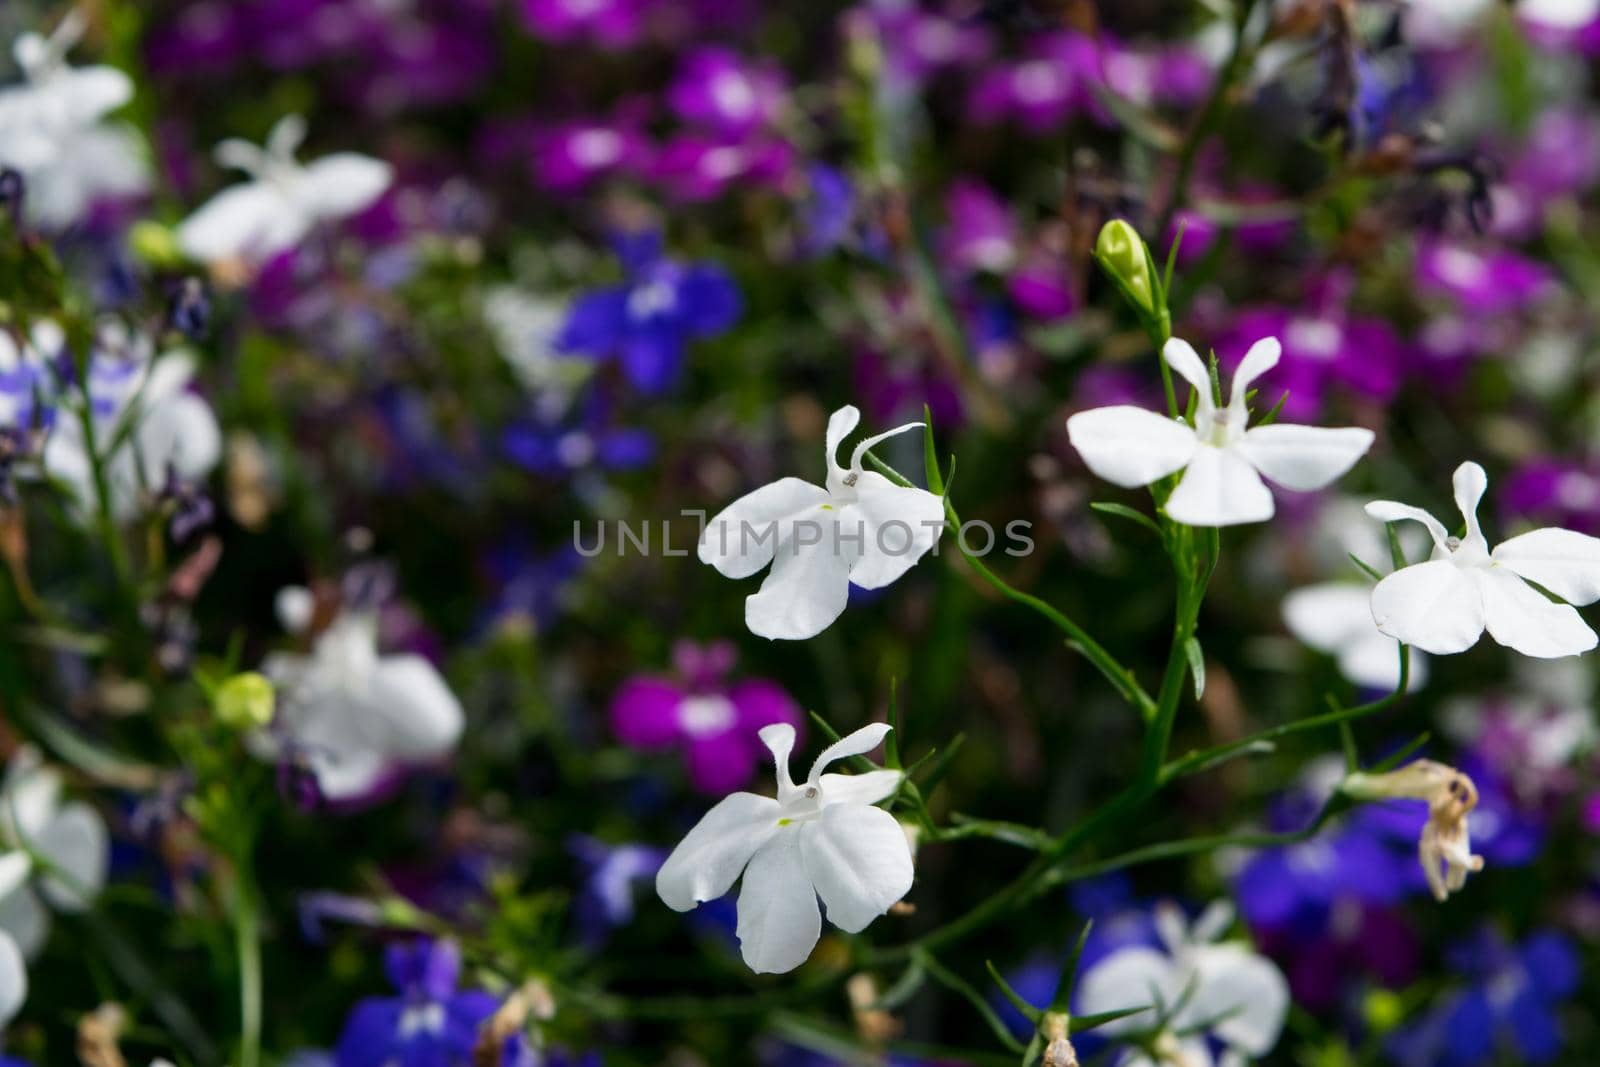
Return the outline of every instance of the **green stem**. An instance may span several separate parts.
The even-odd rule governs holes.
[[[234,857],[235,875],[231,908],[239,973],[240,1035],[239,1067],[260,1067],[263,1008],[263,981],[259,903],[253,871],[253,836],[246,835]]]

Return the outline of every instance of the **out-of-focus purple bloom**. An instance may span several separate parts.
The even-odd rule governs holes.
[[[805,188],[799,200],[797,249],[802,257],[810,259],[820,258],[852,242],[858,224],[858,208],[856,191],[850,179],[841,171],[825,163],[812,163],[804,170]]]
[[[1519,239],[1534,237],[1542,227],[1546,208],[1553,202],[1581,194],[1600,182],[1600,123],[1589,113],[1554,109],[1541,112],[1508,168],[1504,182],[1493,188],[1493,232],[1501,236]]]
[[[1073,31],[1054,34],[1030,42],[1027,55],[1021,60],[1002,63],[979,77],[968,98],[968,112],[972,119],[983,124],[1013,120],[1030,132],[1041,134],[1055,130],[1071,117],[1098,108],[1091,86],[1103,80],[1100,52],[1091,38]]]
[[[703,793],[718,794],[733,791],[750,780],[763,750],[756,735],[762,726],[785,722],[799,729],[803,726],[799,707],[778,684],[762,679],[748,679],[730,684],[723,680],[734,662],[734,648],[723,641],[704,646],[682,641],[674,649],[675,677],[639,676],[626,682],[613,698],[609,714],[614,732],[625,745],[646,750],[680,749],[692,784]]]
[[[556,192],[573,192],[583,189],[597,179],[615,174],[640,173],[650,165],[653,150],[630,115],[609,120],[585,120],[568,123],[534,135],[532,139],[531,164],[534,179],[544,187]]]
[[[151,69],[158,73],[191,73],[224,71],[235,65],[252,50],[248,11],[228,0],[204,0],[182,7],[171,21],[150,28],[147,35],[146,59]]]
[[[884,56],[887,82],[898,92],[915,91],[932,75],[942,70],[975,63],[987,57],[992,47],[989,33],[980,25],[927,10],[914,3],[872,5],[865,20]]]
[[[1007,205],[990,189],[981,182],[963,178],[953,184],[946,197],[948,227],[944,235],[943,248],[946,261],[961,270],[974,272],[1005,273],[1015,263],[1018,255],[1016,224]]]
[[[487,556],[487,580],[496,593],[487,615],[492,623],[499,626],[527,626],[541,633],[561,612],[568,588],[580,572],[583,559],[574,546],[568,545],[547,555],[535,554],[524,545],[501,545]]]
[[[1542,264],[1507,250],[1493,249],[1478,250],[1446,239],[1423,242],[1418,250],[1416,265],[1417,280],[1421,288],[1449,298],[1466,317],[1486,317],[1509,313],[1522,309],[1550,291],[1556,283],[1553,274]]]
[[[595,469],[619,471],[635,470],[648,465],[655,455],[655,439],[647,430],[614,425],[613,408],[599,392],[593,392],[573,413],[553,418],[537,416],[512,422],[501,433],[501,446],[508,457],[526,470],[548,476],[562,477]]]
[[[748,62],[729,50],[718,47],[703,47],[690,52],[681,62],[677,75],[668,91],[668,103],[676,115],[685,122],[696,124],[727,138],[740,139],[773,123],[785,103],[784,77],[775,67]]]
[[[1241,312],[1216,343],[1223,366],[1234,367],[1250,344],[1262,336],[1277,336],[1286,355],[1258,405],[1264,410],[1274,404],[1283,390],[1289,391],[1283,414],[1292,421],[1309,421],[1319,414],[1329,391],[1344,390],[1364,399],[1384,402],[1395,396],[1412,353],[1386,321],[1348,312],[1352,278],[1336,273],[1311,283],[1308,300],[1295,307],[1264,307]]]
[[[390,945],[385,951],[385,971],[400,996],[367,998],[357,1003],[345,1024],[335,1051],[337,1067],[386,1067],[397,1063],[412,1067],[470,1067],[479,1027],[497,1008],[496,998],[483,991],[457,991],[461,963],[459,951],[453,942],[419,940],[411,943]]]
[[[659,147],[651,167],[651,174],[673,197],[692,202],[713,199],[735,186],[778,187],[790,176],[796,156],[793,147],[786,142],[762,136],[752,136],[737,141],[687,132],[670,138]]]
[[[1538,526],[1552,525],[1600,536],[1600,464],[1553,458],[1538,458],[1522,466],[1505,483],[1500,495],[1500,505],[1509,519],[1521,519]]]
[[[1577,951],[1565,936],[1553,930],[1538,931],[1519,945],[1510,944],[1497,932],[1486,928],[1447,955],[1450,968],[1466,980],[1465,987],[1448,996],[1430,1000],[1421,1017],[1392,1033],[1387,1046],[1390,1056],[1404,1067],[1476,1067],[1512,1055],[1518,1063],[1547,1063],[1555,1061],[1563,1046],[1558,1010],[1578,990],[1582,965]]]
[[[559,43],[586,40],[609,49],[624,48],[636,42],[642,34],[650,0],[521,0],[521,10],[526,24],[534,34],[547,40]]]
[[[575,912],[584,937],[591,945],[598,944],[610,930],[626,925],[634,918],[636,883],[651,880],[666,858],[667,850],[635,844],[612,845],[580,833],[569,838],[569,849],[578,860],[581,868],[582,889],[575,906]]]
[[[1067,263],[1060,255],[1042,245],[1036,245],[1024,252],[1021,260],[1012,271],[1007,283],[1007,290],[1013,302],[1020,311],[1032,318],[1051,322],[1069,315],[1078,309],[1078,298],[1073,288]]]
[[[741,313],[741,295],[730,276],[715,264],[686,264],[664,257],[658,233],[637,233],[620,235],[615,244],[626,275],[623,283],[591,291],[575,300],[555,344],[557,351],[597,359],[617,359],[626,378],[643,393],[660,394],[672,385],[679,373],[689,341],[715,335],[731,327]]]
[[[331,921],[369,927],[380,927],[384,922],[382,907],[370,899],[329,891],[303,893],[299,898],[297,910],[302,937],[314,944],[323,944],[326,939],[324,924]]]
[[[875,423],[891,423],[898,419],[920,418],[924,403],[929,407],[935,425],[948,430],[961,425],[964,413],[959,384],[949,372],[926,354],[913,351],[890,355],[871,348],[859,352],[854,361],[854,395],[862,408]]]

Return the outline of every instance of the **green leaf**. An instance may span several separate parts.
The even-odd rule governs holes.
[[[1071,996],[1074,990],[1079,964],[1089,936],[1093,927],[1093,920],[1085,922],[1072,951],[1064,964],[1050,1010],[1061,1012],[1066,1012],[1069,1008]]]
[[[930,952],[919,946],[913,958],[920,961],[930,976],[950,990],[967,1000],[1004,1047],[1013,1053],[1021,1054],[1026,1047],[1012,1035],[1009,1029],[981,994],[958,975],[944,967]]]
[[[927,776],[922,779],[920,784],[924,793],[931,795],[948,771],[955,757],[965,743],[965,734],[961,733],[956,735],[938,756]]]
[[[1074,1034],[1099,1027],[1111,1022],[1134,1015],[1154,1010],[1154,1005],[1144,1007],[1132,1008],[1100,1013],[1092,1015],[1073,1017],[1070,1021],[1070,1032]]]
[[[1289,391],[1285,390],[1274,405],[1256,424],[1257,428],[1273,424],[1279,417],[1289,397]]]
[[[1381,581],[1383,577],[1372,567],[1358,557],[1353,553],[1349,553],[1349,557],[1363,572],[1376,581]]]
[[[991,977],[1008,1001],[1036,1027],[1043,1016],[1043,1012],[1032,1005],[1014,990],[991,961],[986,959],[985,965]]]
[[[1372,769],[1372,773],[1382,773],[1393,769],[1405,761],[1426,744],[1431,738],[1431,732],[1424,731],[1418,735],[1397,751],[1375,765]]]
[[[933,433],[931,411],[928,405],[924,403],[924,452],[925,474],[928,489],[937,495],[943,495],[945,491],[943,479],[939,467]]]
[[[1400,542],[1396,523],[1391,522],[1386,525],[1392,563],[1395,570],[1400,570],[1409,565]]]
[[[1191,636],[1185,642],[1185,652],[1193,678],[1195,699],[1199,700],[1202,696],[1205,688],[1205,666],[1203,652],[1197,637]]]
[[[1360,764],[1359,755],[1352,728],[1348,720],[1340,720],[1339,726],[1347,773],[1353,773],[1360,770]]]
[[[1098,512],[1119,517],[1131,521],[1148,529],[1159,537],[1162,531],[1158,524],[1149,517],[1135,509],[1119,503],[1111,502],[1091,502],[1090,508]]]
[[[890,769],[902,770],[899,745],[899,738],[901,729],[898,706],[896,680],[891,676],[887,715],[888,721],[892,728],[885,741],[885,766]]]

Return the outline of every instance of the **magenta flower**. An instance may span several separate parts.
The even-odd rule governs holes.
[[[532,154],[534,177],[541,185],[554,191],[573,192],[580,190],[599,178],[619,173],[636,173],[648,166],[651,155],[649,142],[630,118],[578,120],[533,136]]]
[[[1535,301],[1554,287],[1554,276],[1544,265],[1510,251],[1493,249],[1477,250],[1456,242],[1436,240],[1423,243],[1418,251],[1416,268],[1419,287],[1451,298],[1465,315],[1490,316],[1513,312]]]
[[[695,202],[713,199],[739,183],[760,187],[778,187],[790,175],[795,159],[794,148],[785,142],[760,137],[741,141],[731,141],[694,134],[684,134],[673,138],[661,146],[651,170],[653,175],[669,193],[682,200]]]
[[[774,123],[784,103],[785,93],[783,75],[770,66],[751,64],[725,48],[707,47],[692,52],[684,59],[668,92],[668,103],[675,114],[685,122],[696,124],[731,139],[739,139]]]
[[[948,224],[943,241],[943,250],[946,261],[959,270],[970,272],[1004,273],[1015,263],[1018,255],[1016,224],[1006,203],[981,181],[963,178],[953,183],[946,197]]]
[[[981,25],[918,9],[914,4],[880,5],[871,8],[868,18],[878,46],[883,51],[889,82],[897,89],[916,89],[938,71],[978,62],[987,57],[991,48],[990,35]]]
[[[521,8],[525,22],[534,34],[547,40],[560,43],[587,40],[609,49],[625,48],[641,37],[648,0],[522,0]]]
[[[1102,80],[1100,51],[1091,39],[1078,33],[1059,33],[1035,42],[1024,59],[994,67],[979,79],[968,99],[969,116],[977,122],[993,124],[1013,120],[1032,133],[1052,132],[1076,114],[1098,108],[1091,86]]]
[[[757,732],[764,726],[781,722],[801,729],[800,708],[778,684],[761,678],[729,683],[724,680],[737,655],[731,643],[717,642],[703,646],[681,640],[673,650],[675,677],[638,676],[625,683],[614,698],[609,712],[614,733],[625,745],[649,751],[680,749],[693,787],[702,792],[720,795],[737,789],[749,781],[763,751]]]

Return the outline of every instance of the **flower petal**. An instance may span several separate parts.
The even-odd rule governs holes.
[[[1111,1012],[1172,1005],[1183,990],[1177,983],[1173,961],[1162,952],[1141,945],[1119,949],[1088,969],[1077,986],[1077,1014],[1096,1015]],[[1146,1012],[1114,1020],[1098,1028],[1109,1035],[1150,1029],[1155,1020],[1154,1013]]]
[[[1135,406],[1119,405],[1080,412],[1067,419],[1068,439],[1092,472],[1109,482],[1125,488],[1147,485],[1184,467],[1195,454],[1197,443],[1194,429],[1181,422]]]
[[[1193,526],[1212,527],[1264,521],[1274,514],[1273,498],[1253,466],[1235,449],[1220,449],[1210,445],[1199,445],[1180,482],[1167,501],[1165,512],[1175,521]]]
[[[739,579],[755,574],[772,561],[779,545],[793,535],[793,525],[801,516],[818,511],[828,500],[827,490],[795,477],[787,477],[759,488],[736,500],[710,520],[703,531],[698,544],[698,559],[716,568],[725,577]]]
[[[1167,364],[1189,383],[1198,395],[1200,408],[1214,408],[1211,379],[1206,363],[1186,340],[1174,336],[1165,343],[1162,354]]]
[[[886,799],[894,793],[903,777],[903,772],[896,770],[876,770],[857,774],[821,774],[819,781],[826,804],[843,803],[847,804],[868,805],[876,804]]]
[[[1600,598],[1600,539],[1562,528],[1541,528],[1504,541],[1492,553],[1493,559],[1515,573],[1542,586],[1571,604],[1586,605]]]
[[[1526,655],[1539,658],[1555,658],[1580,654],[1596,647],[1597,638],[1573,606],[1551,601],[1515,574],[1503,568],[1474,568],[1472,573],[1482,597],[1484,620],[1489,633],[1498,643]]]
[[[339,152],[319,159],[306,166],[296,192],[311,213],[321,219],[338,219],[363,211],[374,203],[392,184],[394,172],[387,162],[352,152]]]
[[[805,872],[826,907],[828,921],[848,933],[858,933],[908,893],[915,876],[910,848],[899,822],[885,810],[865,805],[828,803],[818,819],[802,824],[800,838]]]
[[[263,183],[249,182],[230,187],[208,201],[179,225],[176,236],[184,255],[209,263],[245,256],[267,257],[296,243],[309,227],[309,220],[274,188]]]
[[[866,452],[880,442],[910,431],[923,428],[925,424],[920,421],[904,424],[894,428],[868,437],[859,442],[853,450],[850,465],[852,471],[862,471],[862,463]]]
[[[1289,989],[1287,980],[1275,964],[1243,945],[1230,943],[1195,947],[1192,958],[1195,971],[1194,993],[1178,1016],[1178,1028],[1208,1024],[1214,1034],[1228,1044],[1254,1056],[1264,1055],[1276,1045],[1289,1008]]]
[[[1455,501],[1466,523],[1466,536],[1464,542],[1475,542],[1487,552],[1487,545],[1481,530],[1477,513],[1479,504],[1487,488],[1487,476],[1483,468],[1475,462],[1469,461],[1461,464],[1454,473],[1452,479]]]
[[[1313,649],[1330,654],[1338,653],[1365,635],[1376,631],[1370,607],[1371,592],[1368,587],[1351,582],[1328,582],[1295,589],[1286,596],[1282,605],[1283,618],[1290,633]]]
[[[744,876],[738,900],[736,932],[746,964],[756,973],[783,973],[793,970],[806,960],[820,937],[821,919],[815,891],[808,878],[802,861],[798,828],[790,827],[770,839],[751,859]]]
[[[384,656],[372,670],[367,690],[356,714],[368,715],[374,727],[373,740],[386,756],[401,760],[430,760],[446,755],[455,747],[464,727],[464,710],[435,667],[423,657],[413,654]]]
[[[780,722],[761,727],[757,736],[768,749],[774,760],[780,802],[786,801],[795,790],[790,771],[790,760],[797,737],[796,727],[788,723]]]
[[[52,923],[51,912],[32,887],[24,886],[10,894],[0,898],[0,931],[12,937],[26,959],[34,958],[43,948],[48,939]]]
[[[1337,661],[1341,674],[1357,686],[1394,692],[1399,683],[1399,656],[1397,643],[1373,626],[1368,633],[1353,641],[1337,654]],[[1426,655],[1413,648],[1409,655],[1409,670],[1408,691],[1416,691],[1426,683],[1428,672]],[[1371,622],[1370,604],[1363,603],[1363,611],[1367,620]]]
[[[23,886],[33,869],[32,859],[25,851],[16,850],[0,854],[0,898],[4,898]]]
[[[1247,430],[1237,447],[1259,472],[1274,482],[1292,490],[1305,491],[1323,488],[1346,473],[1366,453],[1375,438],[1372,431],[1362,428],[1323,428],[1294,425],[1276,424]]]
[[[1230,408],[1243,414],[1245,405],[1245,399],[1251,385],[1263,374],[1275,367],[1279,361],[1282,350],[1280,342],[1274,337],[1267,337],[1258,340],[1251,346],[1235,371],[1232,379],[1230,397]]]
[[[681,735],[679,712],[686,695],[676,684],[663,679],[647,677],[637,677],[627,681],[618,691],[610,704],[609,717],[613,732],[620,741],[631,747],[646,749],[669,748]]]
[[[60,874],[44,873],[39,884],[40,890],[51,905],[64,912],[79,912],[88,908],[104,887],[109,863],[109,843],[106,825],[97,811],[87,804],[76,802],[65,806],[28,845],[48,860],[51,868]]]
[[[898,486],[874,471],[857,474],[857,501],[842,511],[839,522],[843,535],[860,537],[859,555],[850,570],[850,582],[864,589],[877,589],[891,584],[918,562],[936,544],[944,529],[945,515],[943,498],[924,489]]]
[[[869,723],[827,746],[816,758],[808,775],[808,781],[813,784],[819,783],[823,769],[838,760],[868,753],[877,748],[892,729],[888,723]]]
[[[796,523],[790,537],[777,550],[772,567],[759,592],[747,598],[745,617],[750,632],[771,639],[799,640],[817,636],[842,614],[848,601],[849,572],[856,555],[853,542],[840,537],[837,522],[825,522],[810,531],[804,523]],[[809,538],[814,532],[821,537],[818,542],[798,545],[801,534]]]
[[[746,792],[737,792],[729,795],[709,810],[674,849],[656,874],[656,891],[666,905],[676,911],[688,911],[699,903],[719,897],[727,892],[751,858],[778,830],[779,804],[773,799]]]
[[[1448,534],[1441,522],[1423,509],[1393,501],[1377,500],[1367,503],[1364,509],[1370,517],[1382,522],[1388,523],[1408,520],[1418,522],[1426,528],[1436,548],[1447,551]]]
[[[26,967],[19,947],[9,934],[0,930],[0,1028],[4,1027],[20,1010],[27,997],[28,984]]]
[[[1485,614],[1482,597],[1477,586],[1459,566],[1449,560],[1433,560],[1401,569],[1381,580],[1372,592],[1372,612],[1378,628],[1391,637],[1429,653],[1444,655],[1459,653],[1473,646],[1482,634]]]
[[[847,471],[838,463],[838,451],[844,440],[859,425],[860,411],[852,405],[846,405],[831,413],[826,431],[826,462],[829,473],[829,484],[832,485],[835,479],[842,479]]]

